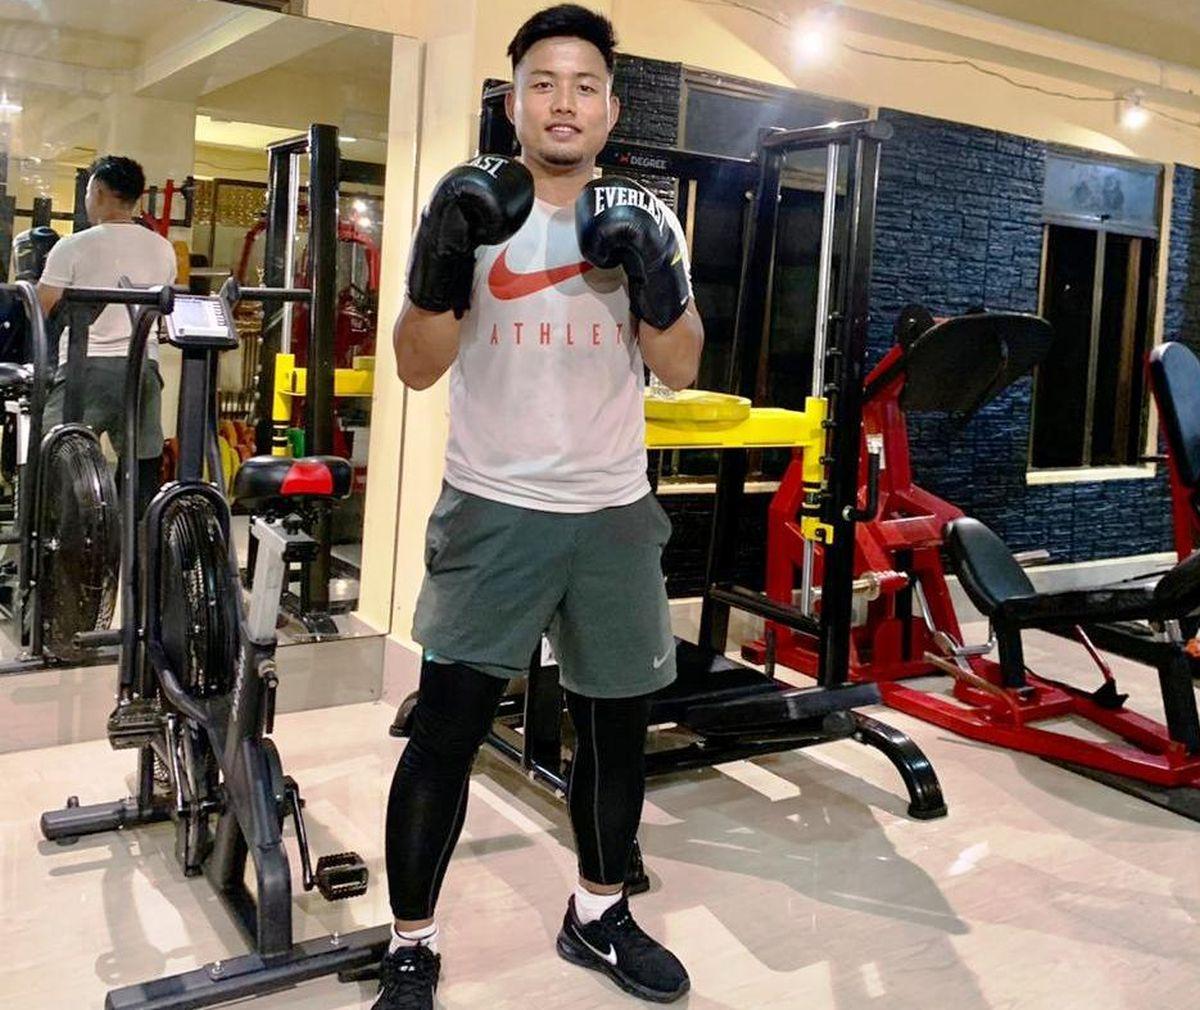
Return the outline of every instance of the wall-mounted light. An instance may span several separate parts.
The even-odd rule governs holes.
[[[358,142],[358,138],[353,136],[343,134],[339,136],[340,141],[349,143],[353,143]]]
[[[0,94],[0,115],[14,115],[23,112],[23,106],[18,102],[8,98],[6,91]]]
[[[1139,92],[1132,92],[1121,97],[1119,104],[1119,122],[1125,129],[1138,130],[1145,126],[1149,120],[1150,114],[1143,104],[1143,95]]]

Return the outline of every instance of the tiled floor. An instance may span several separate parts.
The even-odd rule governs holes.
[[[639,920],[676,950],[693,973],[690,1010],[781,1008],[1008,1010],[1179,1010],[1196,1006],[1200,985],[1200,826],[1037,760],[958,739],[896,713],[879,710],[879,717],[911,733],[934,761],[951,807],[949,818],[925,824],[907,820],[898,777],[880,753],[849,742],[652,781],[641,839],[653,880],[652,892],[633,900]],[[85,802],[113,798],[127,788],[132,756],[95,742],[0,756],[0,916],[6,937],[0,971],[0,1006],[27,1009],[100,1007],[108,989],[243,951],[237,933],[203,880],[185,881],[175,867],[171,825],[89,838],[67,847],[40,841],[36,816],[74,792]],[[477,765],[467,823],[439,908],[445,968],[441,1007],[585,1010],[636,1005],[605,980],[559,961],[552,946],[575,870],[564,807],[487,754]],[[355,848],[369,859],[374,881],[367,897],[332,906],[309,894],[296,899],[298,931],[310,937],[387,919],[382,847],[384,797],[401,743],[386,736],[391,706],[366,703],[281,716],[275,734],[288,771],[302,783],[315,852]],[[373,997],[368,985],[342,986],[328,978],[255,1002],[265,1010],[367,1007]],[[1057,640],[1040,639],[1030,660],[1083,671]],[[1154,677],[1148,670],[1122,668],[1139,702],[1153,711]]]

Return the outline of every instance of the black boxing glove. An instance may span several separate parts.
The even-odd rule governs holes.
[[[534,201],[534,182],[526,166],[512,159],[495,156],[480,156],[451,170],[439,181],[423,213],[415,236],[408,276],[408,298],[414,305],[432,312],[454,311],[456,318],[461,318],[469,305],[477,247],[498,244],[513,236],[527,219]]]
[[[620,266],[626,271],[631,308],[635,316],[659,330],[665,330],[683,314],[690,297],[689,285],[681,251],[665,205],[637,182],[621,177],[606,177],[588,182],[575,203],[576,230],[583,257],[597,268],[607,269]]]

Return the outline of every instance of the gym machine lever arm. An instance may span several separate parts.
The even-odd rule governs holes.
[[[77,632],[73,637],[73,642],[77,648],[88,649],[119,645],[121,641],[121,629],[104,629],[91,631]]]
[[[715,602],[723,603],[740,610],[787,626],[795,630],[814,635],[819,634],[819,622],[799,609],[770,599],[760,593],[738,586],[721,587],[714,586],[709,589],[708,597]]]

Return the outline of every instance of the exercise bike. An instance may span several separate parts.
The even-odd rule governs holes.
[[[321,501],[348,495],[352,475],[347,461],[332,457],[247,459],[235,477],[232,498],[253,509],[259,546],[249,612],[243,614],[236,562],[230,539],[230,507],[221,491],[221,464],[217,441],[216,375],[219,353],[237,347],[231,305],[240,298],[303,300],[309,292],[242,288],[230,279],[216,296],[183,295],[166,288],[145,292],[117,291],[114,300],[138,299],[126,387],[139,390],[141,361],[152,325],[161,317],[167,341],[184,354],[178,413],[179,478],[163,487],[150,505],[139,530],[136,513],[136,396],[127,403],[127,427],[133,443],[123,465],[130,492],[122,498],[122,529],[127,543],[140,535],[138,552],[124,552],[118,702],[107,727],[111,745],[138,751],[137,796],[83,807],[74,796],[63,809],[42,814],[41,831],[47,839],[61,840],[171,819],[175,823],[177,857],[186,875],[206,875],[250,943],[251,953],[176,976],[111,991],[105,1005],[110,1009],[209,1006],[286,988],[304,979],[362,967],[380,958],[388,942],[388,926],[296,943],[292,931],[292,875],[283,841],[284,821],[293,818],[301,857],[302,886],[334,901],[363,894],[367,886],[367,866],[353,851],[322,857],[312,866],[298,785],[285,773],[271,734],[277,685],[275,620],[287,565],[317,550],[303,529],[305,513]],[[166,789],[156,788],[155,767],[166,768]],[[245,884],[248,858],[253,866],[254,889]],[[112,633],[78,636],[85,645]]]
[[[70,375],[63,422],[44,433],[44,413],[52,378],[50,347],[64,326],[71,326],[71,360],[85,356],[89,321],[105,306],[104,293],[82,288],[67,289],[49,322],[44,317],[30,278],[3,288],[0,298],[21,309],[27,346],[23,363],[0,362],[0,397],[9,406],[12,476],[16,490],[10,527],[0,533],[0,544],[15,545],[18,551],[0,573],[7,581],[0,596],[0,604],[11,616],[23,655],[3,667],[12,671],[51,662],[78,662],[102,657],[76,643],[76,633],[109,628],[114,614],[118,582],[119,536],[117,490],[96,433],[81,423],[81,374]]]

